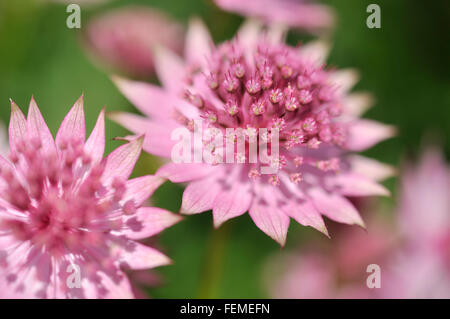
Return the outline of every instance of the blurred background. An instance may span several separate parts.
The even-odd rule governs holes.
[[[341,68],[351,67],[360,70],[361,80],[354,89],[372,92],[376,99],[376,104],[365,116],[398,127],[398,136],[367,151],[365,155],[399,167],[406,159],[417,156],[425,140],[439,141],[448,159],[450,155],[450,2],[446,0],[425,1],[415,0],[353,0],[339,1],[328,0],[321,2],[331,6],[337,13],[337,23],[331,37],[333,44],[329,64]],[[87,29],[91,20],[113,9],[137,4],[161,10],[165,18],[176,21],[179,25],[175,33],[184,31],[190,17],[197,16],[202,18],[210,30],[216,43],[230,38],[244,20],[240,16],[222,11],[210,0],[113,0],[91,6],[81,4],[81,29],[69,29],[66,25],[66,4],[55,1],[33,0],[0,0],[0,119],[6,126],[9,122],[9,97],[25,111],[33,94],[51,130],[55,133],[64,116],[78,97],[84,92],[88,130],[92,129],[97,116],[103,106],[107,111],[122,110],[137,112],[134,108],[118,91],[110,80],[111,69],[99,65],[85,49]],[[280,251],[279,246],[256,227],[247,215],[228,222],[218,231],[213,231],[211,213],[190,216],[158,237],[157,245],[174,260],[174,265],[154,270],[162,279],[162,283],[146,290],[152,298],[263,298],[269,296],[263,279],[264,265],[270,256]],[[333,243],[318,232],[291,222],[285,252],[309,241],[333,247]],[[166,183],[152,197],[153,204],[178,212],[181,203],[182,187]],[[376,201],[377,211],[364,213],[365,219],[374,214],[381,214],[390,220],[397,194],[397,178],[392,178],[385,182],[394,196]],[[381,6],[381,29],[366,28],[366,6],[375,2]],[[143,155],[140,160],[134,174],[139,175],[155,172],[160,162],[149,155]],[[107,153],[120,144],[112,138],[128,134],[125,130],[108,120],[107,125]],[[288,39],[294,46],[299,40],[308,41],[311,37],[292,32]],[[338,228],[349,228],[335,225],[331,227],[331,238]],[[149,76],[148,81],[156,82],[155,78]]]

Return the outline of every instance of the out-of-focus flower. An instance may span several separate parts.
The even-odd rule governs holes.
[[[160,11],[143,6],[130,6],[132,7],[121,8],[113,10],[95,18],[91,21],[87,27],[84,38],[85,46],[89,54],[93,57],[94,61],[111,66],[118,71],[131,75],[141,77],[148,77],[154,74],[154,63],[152,49],[155,45],[163,45],[177,52],[181,51],[183,44],[183,35],[181,26]]]
[[[161,209],[150,207],[141,207],[141,203],[147,199],[162,182],[160,177],[149,175],[128,180],[141,150],[143,138],[139,138],[119,147],[102,160],[105,146],[104,115],[102,111],[90,136],[85,143],[85,123],[82,97],[75,104],[62,123],[54,140],[34,100],[31,100],[27,119],[15,103],[11,102],[11,118],[9,130],[10,160],[0,156],[0,296],[6,298],[128,298],[133,296],[129,281],[123,271],[127,269],[146,269],[170,263],[170,259],[158,251],[135,241],[155,234],[177,222],[181,217]]]
[[[366,288],[367,266],[374,263],[379,264],[387,258],[389,250],[396,240],[388,224],[382,221],[369,220],[366,230],[355,228],[348,229],[343,226],[338,229],[333,241],[324,243],[322,246],[314,245],[302,247],[299,254],[285,252],[273,257],[266,266],[264,275],[270,296],[276,298],[292,298],[296,299],[313,298],[366,298],[371,296],[371,289]]]
[[[285,45],[281,35],[270,31],[266,34],[261,31],[260,25],[251,22],[243,26],[236,38],[214,48],[207,29],[196,19],[189,28],[186,46],[186,63],[168,50],[160,49],[156,55],[156,69],[164,88],[145,83],[114,78],[120,90],[146,117],[123,113],[112,114],[111,118],[137,134],[148,132],[143,147],[147,152],[169,158],[178,142],[171,138],[172,131],[181,127],[196,134],[200,131],[199,126],[210,129],[215,134],[213,139],[203,136],[203,151],[210,153],[204,163],[169,163],[156,173],[174,182],[190,182],[184,193],[181,210],[185,214],[195,214],[213,209],[214,224],[217,228],[228,219],[241,215],[248,211],[255,224],[264,232],[283,246],[291,217],[303,225],[313,227],[327,234],[321,214],[339,222],[364,226],[363,222],[356,209],[344,196],[387,195],[388,191],[376,182],[388,173],[385,166],[375,161],[347,154],[351,151],[361,151],[392,135],[394,131],[392,127],[358,117],[371,101],[365,94],[350,94],[349,91],[358,78],[353,70],[328,70],[323,67],[326,45],[318,43],[296,48]],[[280,143],[279,156],[271,153],[267,161],[257,154],[257,149],[248,146],[256,140],[267,143],[269,150],[276,141]],[[228,138],[226,129],[241,129],[236,139]],[[231,143],[234,152],[225,159],[224,146]],[[236,149],[240,138],[245,142],[245,152]],[[269,174],[263,173],[267,166],[274,170]],[[217,147],[217,135],[222,145]],[[266,128],[266,134],[259,129]]]
[[[450,223],[450,198],[448,194],[450,187],[450,171],[445,165],[439,152],[433,150],[426,153],[420,165],[408,167],[402,178],[399,210],[394,227],[386,222],[379,221],[368,224],[367,234],[356,228],[342,232],[323,250],[314,249],[313,253],[288,254],[272,259],[266,270],[266,277],[271,296],[278,298],[450,298],[450,264],[449,253]],[[368,288],[365,281],[370,274],[365,271],[370,264],[380,265],[381,288]]]
[[[267,23],[285,25],[289,27],[304,29],[310,31],[315,31],[332,27],[334,23],[334,14],[331,8],[327,6],[313,3],[311,1],[299,0],[248,0],[244,1],[240,0],[214,0],[217,5],[224,10],[229,11],[250,17],[254,17],[262,19]]]

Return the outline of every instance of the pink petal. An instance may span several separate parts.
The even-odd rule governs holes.
[[[327,186],[342,195],[347,196],[389,196],[391,192],[382,185],[375,182],[362,175],[360,175],[353,173],[341,173],[329,178],[326,181]]]
[[[266,234],[277,242],[282,246],[285,245],[287,233],[289,225],[290,218],[281,210],[279,208],[268,202],[268,198],[255,198],[250,208],[249,213],[250,216],[258,228],[259,228]]]
[[[159,233],[165,229],[179,222],[182,218],[180,215],[174,214],[166,210],[155,207],[142,207],[138,209],[135,215],[130,216],[130,217],[125,223],[127,229],[123,232],[128,238],[133,239],[141,239],[149,237]]]
[[[34,99],[32,97],[29,107],[27,120],[28,128],[28,133],[30,137],[36,138],[40,141],[42,145],[42,149],[46,152],[56,152],[56,147],[52,135],[42,116],[40,111]]]
[[[249,208],[253,197],[250,192],[249,187],[245,184],[238,181],[234,181],[229,190],[221,191],[216,197],[213,203],[213,213],[214,225],[216,228],[226,221],[230,219],[241,215],[245,213]]]
[[[320,213],[316,209],[309,199],[302,199],[297,201],[296,200],[292,200],[284,207],[282,209],[287,215],[295,219],[299,223],[304,226],[309,226],[314,228],[325,234],[328,238],[329,236],[326,226]]]
[[[167,178],[174,183],[186,182],[202,178],[214,173],[218,168],[211,165],[198,163],[187,164],[183,163],[167,163],[160,168],[156,173],[156,175]]]
[[[147,129],[143,146],[144,150],[149,153],[158,156],[170,158],[173,148],[178,142],[178,141],[171,139],[172,133],[175,129],[179,127],[172,123],[162,123],[151,121],[147,123]]]
[[[147,132],[149,123],[150,121],[146,118],[135,114],[124,112],[111,112],[107,114],[111,120],[121,125],[130,131],[137,134],[144,134]]]
[[[183,194],[181,210],[181,214],[188,214],[188,215],[201,213],[212,209],[214,201],[217,196],[222,190],[222,186],[220,185],[216,176],[211,177],[213,178],[203,179],[189,183],[185,190]]]
[[[237,35],[239,43],[241,44],[244,49],[246,56],[247,61],[250,65],[254,63],[254,57],[250,54],[256,47],[259,39],[262,32],[262,25],[255,20],[246,20],[241,26],[238,31],[238,35]]]
[[[354,118],[360,117],[364,113],[374,104],[374,100],[373,96],[369,93],[354,93],[345,96],[342,105],[344,114]]]
[[[385,125],[374,121],[361,119],[363,120],[360,120],[349,123],[348,130],[348,137],[346,145],[346,149],[354,151],[362,151],[367,149],[384,140],[392,137],[396,134],[396,130],[393,126]]]
[[[303,58],[316,64],[321,65],[325,64],[332,46],[326,41],[321,40],[317,40],[300,47],[299,53]]]
[[[396,174],[395,168],[391,166],[377,161],[373,159],[357,155],[350,155],[349,159],[351,167],[351,170],[358,174],[363,175],[373,180],[377,181],[381,181],[386,179]]]
[[[121,262],[132,269],[148,269],[170,264],[171,260],[167,256],[155,249],[141,244],[136,242],[130,242],[130,247],[124,248],[118,247],[114,247],[119,253],[121,258]]]
[[[104,172],[102,176],[102,181],[107,184],[111,183],[116,177],[123,180],[127,180],[133,170],[134,167],[142,149],[143,137],[139,137],[139,138],[126,144],[121,146],[108,155],[108,157],[104,160],[106,160]]]
[[[59,145],[72,139],[78,140],[84,143],[85,141],[85,136],[86,132],[85,127],[85,121],[83,103],[84,105],[84,96],[81,96],[75,103],[72,108],[66,116],[63,121],[60,127],[56,136],[56,145],[60,146]]]
[[[176,94],[183,87],[184,83],[183,79],[185,72],[185,67],[183,62],[180,57],[175,54],[171,51],[165,48],[161,47],[157,47],[154,51],[155,68],[159,79],[163,85],[165,89]]]
[[[359,79],[359,74],[356,70],[352,69],[342,69],[344,70],[335,71],[330,73],[330,82],[334,84],[338,89],[339,94],[345,94],[352,89]]]
[[[210,35],[208,30],[200,19],[195,18],[190,21],[186,37],[185,54],[186,59],[191,63],[198,63],[203,64],[210,55],[211,49],[213,42]]]
[[[95,126],[85,145],[85,152],[90,156],[94,163],[99,163],[102,159],[104,154],[105,144],[105,127],[104,114],[105,112],[103,108],[99,115]]]
[[[109,114],[109,118],[119,124],[136,134],[145,134],[145,138],[143,147],[147,153],[163,157],[171,157],[171,153],[174,145],[179,141],[171,140],[171,135],[174,129],[178,127],[174,122],[161,123],[160,121],[152,121],[138,115],[122,112],[114,112]]]
[[[99,277],[101,277],[101,284],[105,287],[106,295],[101,295],[102,298],[107,299],[133,299],[134,297],[131,285],[126,275],[122,271],[120,274],[121,277],[119,282],[103,272],[98,272]],[[85,291],[89,290],[86,295],[90,299],[97,299],[100,297],[95,286],[86,287],[82,286]]]
[[[143,113],[150,116],[160,119],[169,119],[173,111],[173,104],[169,102],[171,101],[169,94],[160,87],[148,83],[129,80],[117,76],[113,77],[113,81],[125,97],[136,107]]]
[[[138,206],[140,205],[151,196],[156,189],[166,180],[158,176],[151,175],[147,175],[129,180],[126,183],[126,192],[124,196],[125,200],[133,199]]]
[[[350,201],[343,197],[339,195],[334,193],[330,194],[318,188],[314,188],[309,191],[308,195],[310,196],[315,207],[320,213],[337,222],[348,224],[355,224],[365,228],[364,222],[362,220],[356,208],[352,205]]]
[[[9,127],[9,140],[10,144],[11,152],[16,152],[17,147],[19,142],[26,141],[28,137],[27,128],[27,122],[24,115],[18,106],[11,100],[11,115]]]

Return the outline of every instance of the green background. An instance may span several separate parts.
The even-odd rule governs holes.
[[[334,45],[329,61],[333,66],[358,68],[363,76],[355,89],[373,92],[376,98],[376,105],[365,116],[398,126],[398,136],[369,150],[367,155],[398,166],[405,158],[418,154],[424,141],[431,140],[437,141],[449,156],[450,150],[450,1],[390,0],[367,1],[357,0],[323,1],[335,8],[338,16],[338,24],[333,36]],[[0,118],[6,125],[9,121],[9,97],[25,110],[33,94],[51,130],[55,133],[64,116],[77,98],[84,92],[88,130],[93,127],[96,117],[103,106],[110,110],[135,110],[115,88],[106,73],[92,64],[80,46],[80,31],[68,29],[66,25],[66,5],[46,3],[42,0],[0,0]],[[218,231],[213,231],[211,213],[188,217],[159,236],[159,245],[174,261],[174,265],[155,270],[164,277],[164,285],[149,289],[149,294],[156,298],[185,298],[202,297],[249,298],[268,297],[261,280],[262,265],[270,255],[280,250],[279,246],[257,228],[247,215],[231,221]],[[232,36],[243,19],[235,15],[222,12],[209,0],[130,0],[116,1],[92,8],[82,8],[82,28],[91,17],[108,9],[131,4],[144,4],[162,9],[185,25],[191,15],[200,16],[207,24],[216,42],[220,42]],[[177,212],[180,206],[182,190],[181,186],[166,184],[155,193],[153,200],[155,204]],[[292,222],[289,231],[286,250],[294,248],[305,238],[316,240],[324,236]],[[375,2],[381,6],[381,29],[367,29],[366,24],[366,6]],[[125,135],[126,131],[108,120],[107,125],[107,152],[120,145],[111,138]],[[154,172],[159,163],[146,154],[141,158],[135,171],[136,176]],[[394,198],[383,200],[384,207],[393,206],[395,199],[396,179],[391,179],[385,183],[394,193]],[[293,33],[289,38],[293,44],[301,38]]]

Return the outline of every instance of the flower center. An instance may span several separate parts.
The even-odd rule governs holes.
[[[58,153],[44,151],[40,142],[35,140],[19,143],[16,152],[9,156],[16,169],[3,169],[0,178],[8,185],[0,194],[1,198],[6,199],[12,206],[18,218],[2,221],[2,229],[22,240],[28,240],[54,254],[62,254],[67,249],[74,251],[81,251],[86,244],[100,245],[105,242],[104,238],[112,231],[122,228],[122,218],[123,206],[126,206],[128,211],[132,212],[134,206],[130,203],[120,203],[127,188],[124,182],[115,179],[112,185],[112,189],[108,190],[102,183],[101,179],[104,168],[102,163],[96,164],[91,162],[91,158],[83,151],[83,142],[74,139],[62,142],[59,146]]]
[[[294,183],[300,182],[301,178],[298,171],[300,166],[313,164],[314,167],[324,170],[333,169],[337,166],[327,162],[331,160],[336,164],[336,159],[321,159],[309,158],[307,150],[316,149],[322,144],[342,146],[346,139],[346,127],[335,120],[341,115],[340,98],[334,86],[330,81],[329,72],[304,58],[300,53],[301,48],[295,48],[280,44],[274,45],[261,40],[256,50],[249,55],[241,48],[238,42],[227,42],[218,47],[212,54],[209,60],[209,68],[200,72],[188,72],[184,98],[199,109],[204,126],[217,128],[223,131],[223,137],[227,128],[241,128],[247,131],[251,128],[256,134],[257,140],[266,140],[270,149],[271,135],[275,128],[279,134],[280,158],[273,160],[280,169],[289,168],[292,174],[290,180]],[[271,176],[269,182],[275,185],[279,184],[278,176]],[[184,118],[180,121],[192,129],[191,119]],[[248,176],[252,178],[260,178],[253,170]],[[260,128],[268,129],[262,134]],[[299,159],[299,154],[306,158]],[[249,142],[249,135],[245,140]]]

